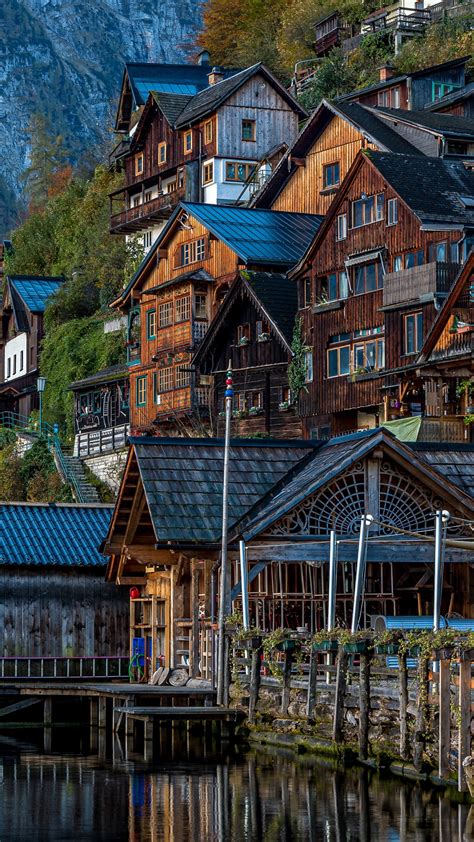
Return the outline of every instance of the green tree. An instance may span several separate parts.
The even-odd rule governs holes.
[[[51,127],[45,114],[36,112],[31,117],[27,130],[30,143],[30,164],[21,176],[29,201],[31,210],[41,209],[47,201],[49,193],[60,170],[64,169],[66,162],[66,154],[63,137],[53,133]]]
[[[333,99],[351,90],[356,85],[356,76],[349,66],[341,48],[335,48],[320,62],[314,81],[304,91],[300,97],[300,101],[307,110],[311,110],[317,107],[323,98]]]
[[[21,460],[16,451],[16,443],[10,443],[0,449],[0,500],[6,501],[24,501],[25,489],[22,477],[20,472]]]

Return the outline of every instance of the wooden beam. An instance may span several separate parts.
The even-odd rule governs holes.
[[[143,585],[146,576],[142,576],[125,576],[121,578],[117,577],[116,584],[119,585],[129,586],[136,585]]]
[[[12,704],[0,709],[0,718],[2,718],[18,711],[29,707],[36,704],[41,701],[44,701],[44,698],[38,697],[31,697]]]
[[[329,562],[329,542],[319,544],[302,542],[296,542],[290,544],[247,545],[247,557],[249,562],[261,561],[284,562]],[[367,552],[367,562],[376,562],[413,563],[414,558],[418,564],[432,564],[434,556],[434,546],[432,542],[405,541],[369,542]],[[472,551],[457,548],[447,547],[445,553],[445,563],[472,563]],[[340,563],[356,562],[357,556],[357,541],[351,544],[341,542],[338,546],[338,558]]]
[[[124,546],[124,554],[129,558],[133,558],[139,560],[145,564],[157,564],[168,563],[169,553],[157,550],[151,545],[146,545],[133,544]]]

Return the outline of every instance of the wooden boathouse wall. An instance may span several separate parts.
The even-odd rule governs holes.
[[[0,655],[4,657],[50,657],[107,656],[124,655],[128,654],[129,610],[128,588],[112,588],[104,580],[104,568],[63,569],[47,567],[26,567],[22,565],[10,566],[0,566],[0,627],[3,631]]]

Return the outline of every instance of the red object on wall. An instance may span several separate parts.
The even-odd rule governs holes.
[[[130,589],[130,599],[138,599],[140,596],[140,591],[137,587],[133,587],[131,588]]]

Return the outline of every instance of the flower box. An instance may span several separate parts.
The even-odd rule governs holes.
[[[320,651],[327,652],[337,652],[339,648],[339,644],[337,640],[322,640],[324,641],[314,642],[312,646],[314,652]]]
[[[297,641],[290,638],[291,639],[285,639],[276,644],[275,648],[281,652],[287,653],[291,653],[295,651],[298,645],[299,645]]]
[[[375,646],[375,653],[378,655],[398,655],[399,651],[399,644],[393,643],[389,643],[387,644],[379,644]]]
[[[280,412],[286,412],[290,410],[291,406],[289,402],[283,402],[279,404],[278,408]]]
[[[238,344],[239,347],[247,346],[248,345],[250,341],[248,337],[241,337],[243,338],[239,339]]]
[[[251,407],[248,412],[249,416],[258,416],[263,414],[263,408],[259,407]]]
[[[357,641],[353,642],[345,643],[343,647],[345,652],[348,654],[368,654],[368,643],[365,641]]]
[[[261,333],[257,338],[257,342],[262,343],[270,341],[271,338],[269,333]]]

